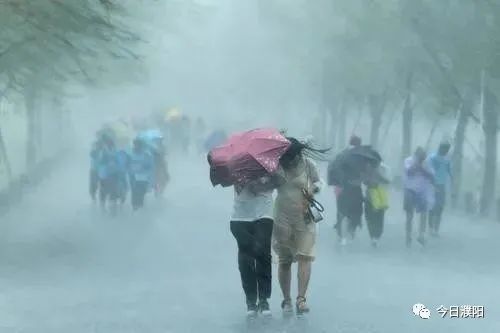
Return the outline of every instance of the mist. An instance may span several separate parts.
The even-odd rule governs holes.
[[[0,333],[17,332],[218,332],[409,332],[494,332],[500,330],[500,304],[496,284],[500,268],[497,260],[500,208],[496,187],[498,170],[498,35],[500,8],[497,4],[419,1],[189,0],[123,1],[6,1],[0,1],[0,298]],[[325,206],[324,220],[316,225],[315,254],[307,296],[311,312],[300,318],[283,318],[281,306],[283,297],[278,278],[278,254],[272,250],[271,320],[248,324],[238,262],[238,246],[229,228],[235,194],[232,187],[212,186],[207,158],[207,138],[219,129],[229,134],[256,128],[275,128],[301,140],[309,140],[314,147],[329,149],[325,159],[316,161],[322,187],[316,199]],[[178,133],[169,126],[166,159],[170,178],[162,197],[147,193],[144,208],[134,212],[128,196],[115,217],[105,213],[89,196],[90,151],[102,126],[148,118],[148,130],[162,127],[149,120],[175,109],[191,122],[191,128]],[[372,248],[365,218],[351,243],[342,247],[336,238],[337,207],[333,186],[328,185],[328,163],[347,147],[353,134],[377,150],[392,173],[383,235],[377,248]],[[420,146],[431,156],[444,140],[451,143],[449,158],[453,169],[439,238],[430,238],[426,246],[405,247],[404,162]],[[441,318],[438,307],[484,307],[485,318]],[[421,302],[431,311],[430,319],[421,319],[411,308]],[[293,263],[291,291],[293,307],[297,296],[297,267]],[[131,149],[136,130],[126,145]]]

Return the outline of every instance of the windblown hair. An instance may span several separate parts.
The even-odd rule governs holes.
[[[283,155],[280,160],[280,163],[285,167],[289,165],[297,156],[301,154],[305,157],[318,161],[329,161],[327,154],[332,148],[324,149],[319,149],[312,146],[312,144],[300,141],[295,138],[291,137],[287,137],[291,144],[287,151]]]

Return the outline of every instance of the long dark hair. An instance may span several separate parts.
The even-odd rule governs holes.
[[[324,149],[319,149],[314,147],[309,143],[304,142],[300,141],[295,138],[291,137],[287,137],[291,144],[287,150],[280,159],[280,163],[284,168],[288,168],[292,166],[294,160],[300,155],[318,161],[329,161],[327,154],[332,148]]]

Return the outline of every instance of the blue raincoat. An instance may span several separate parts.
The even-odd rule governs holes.
[[[103,180],[118,176],[119,172],[119,164],[117,151],[114,148],[104,147],[99,150],[97,161],[97,171],[99,179]]]
[[[116,152],[117,163],[118,183],[120,197],[124,198],[129,189],[128,184],[128,180],[129,158],[129,154],[125,150],[121,149]]]
[[[147,182],[151,187],[154,177],[154,167],[153,158],[151,154],[146,150],[138,152],[136,151],[132,151],[129,156],[129,173],[132,184],[135,181]]]

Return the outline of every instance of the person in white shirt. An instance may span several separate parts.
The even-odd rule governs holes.
[[[273,229],[273,211],[274,207],[273,190],[277,185],[275,177],[263,177],[244,186],[235,186],[234,205],[230,225],[231,231],[237,242],[238,248],[238,264],[242,282],[242,286],[246,296],[247,310],[247,315],[254,318],[259,312],[265,316],[271,315],[268,300],[271,296],[272,274],[271,242]]]

